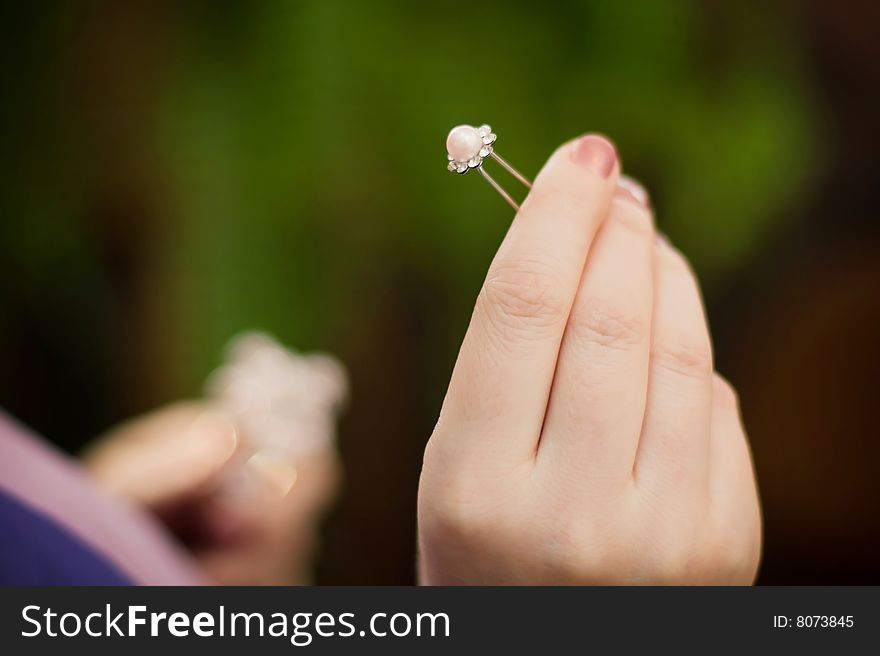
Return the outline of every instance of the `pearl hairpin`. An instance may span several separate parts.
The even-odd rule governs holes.
[[[460,125],[455,127],[450,131],[446,142],[448,157],[448,170],[460,174],[466,173],[471,169],[476,169],[490,184],[516,211],[520,206],[513,199],[484,169],[482,165],[485,158],[491,157],[527,188],[531,189],[531,182],[516,170],[495,152],[494,147],[497,135],[493,133],[489,125],[484,124],[478,128],[468,125]]]

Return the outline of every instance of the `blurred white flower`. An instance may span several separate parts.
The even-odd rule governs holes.
[[[327,354],[298,354],[285,348],[266,333],[252,332],[239,335],[230,342],[225,364],[212,373],[206,384],[206,393],[236,419],[250,448],[276,458],[294,459],[307,452],[332,447],[335,441],[335,425],[336,415],[347,397],[348,386],[346,373],[338,360]]]

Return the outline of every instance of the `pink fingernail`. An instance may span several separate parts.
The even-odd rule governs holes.
[[[624,175],[620,175],[618,182],[618,191],[627,195],[638,203],[644,206],[648,206],[649,202],[649,195],[643,186],[631,177]]]
[[[605,178],[610,176],[617,160],[617,156],[614,146],[606,139],[597,135],[588,135],[579,139],[574,145],[571,152],[572,160],[591,169]]]

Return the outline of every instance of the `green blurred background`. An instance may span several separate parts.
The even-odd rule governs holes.
[[[328,522],[318,581],[322,583],[407,583],[413,580],[415,493],[420,463],[477,290],[512,213],[479,178],[447,173],[443,141],[454,124],[490,122],[499,135],[499,152],[530,176],[558,143],[585,131],[602,131],[617,142],[625,170],[650,189],[661,229],[690,257],[704,285],[720,370],[740,388],[767,514],[764,583],[880,583],[880,487],[877,483],[880,286],[877,218],[880,89],[877,3],[664,1],[423,3],[320,0],[234,3],[140,1],[128,2],[17,3],[1,9],[0,176],[0,405],[72,453],[114,422],[171,401],[197,396],[229,337],[246,328],[268,330],[295,348],[336,352],[351,369],[354,396],[339,437],[347,473],[345,494]]]

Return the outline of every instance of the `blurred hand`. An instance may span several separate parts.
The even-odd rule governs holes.
[[[328,452],[316,453],[293,464],[243,452],[238,429],[228,416],[205,403],[191,402],[170,406],[131,421],[109,432],[84,455],[85,465],[106,490],[154,513],[192,552],[212,582],[219,584],[306,584],[311,580],[311,560],[320,514],[335,493],[340,470],[334,454]]]
[[[419,532],[422,582],[429,584],[749,584],[755,577],[760,555],[761,521],[752,464],[733,389],[713,371],[710,338],[695,277],[681,254],[655,236],[652,217],[642,193],[619,181],[619,162],[611,144],[592,135],[562,146],[549,160],[511,226],[489,270],[458,358],[437,426],[427,446],[419,491]]]

